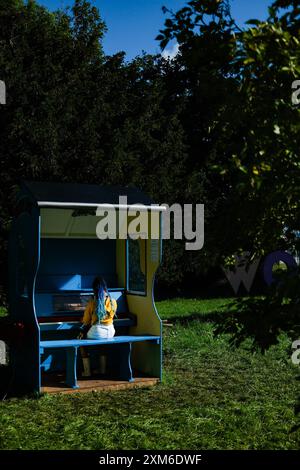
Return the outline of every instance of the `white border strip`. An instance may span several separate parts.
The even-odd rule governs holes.
[[[135,204],[130,205],[114,204],[81,203],[61,202],[38,201],[38,207],[63,207],[67,208],[82,207],[91,207],[107,209],[108,210],[112,208],[124,210],[128,210],[129,209],[139,211],[146,211],[150,210],[152,211],[161,212],[166,211],[166,206],[150,205],[150,206]]]

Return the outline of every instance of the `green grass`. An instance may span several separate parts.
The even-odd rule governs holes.
[[[161,318],[166,319],[175,320],[180,317],[181,318],[202,317],[206,315],[210,315],[216,313],[226,312],[234,310],[234,299],[230,298],[224,299],[225,298],[209,299],[200,300],[198,299],[179,299],[166,300],[157,303],[157,307]]]
[[[160,302],[156,305],[162,318],[172,320],[174,327],[164,327],[164,378],[162,384],[148,389],[135,389],[116,392],[50,396],[46,395],[39,399],[11,399],[0,404],[0,449],[201,449],[299,449],[300,436],[299,421],[295,413],[299,391],[299,368],[291,364],[290,357],[291,339],[282,334],[277,345],[272,347],[264,354],[251,351],[251,339],[244,341],[237,349],[229,345],[229,334],[214,335],[214,315],[227,312],[231,301],[219,299],[213,300],[175,300]]]

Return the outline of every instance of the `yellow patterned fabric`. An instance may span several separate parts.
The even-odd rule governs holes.
[[[98,323],[98,319],[95,312],[96,306],[96,301],[92,298],[88,303],[86,307],[82,321],[83,324],[87,326],[91,326]],[[99,322],[104,325],[109,325],[113,323],[113,318],[116,312],[117,308],[117,303],[115,299],[110,300],[109,296],[106,296],[105,300],[105,304],[106,316]]]

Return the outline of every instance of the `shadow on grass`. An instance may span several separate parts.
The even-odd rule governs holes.
[[[296,338],[300,337],[299,306],[289,304],[281,305],[269,298],[250,298],[234,301],[235,310],[231,312],[225,317],[216,319],[216,325],[215,334],[227,333],[231,333],[231,343],[239,346],[242,342],[248,338],[253,339],[253,348],[258,348],[263,352],[267,350],[273,345],[278,344],[278,338],[281,332],[287,333],[292,338]]]
[[[297,403],[295,407],[295,416],[298,417],[299,423],[295,425],[291,428],[290,433],[292,433],[296,432],[300,430],[300,396],[299,395]],[[298,375],[295,379],[298,381],[300,381],[300,375]]]
[[[175,323],[186,326],[191,322],[209,323],[213,323],[215,327],[214,330],[215,335],[226,334],[230,334],[230,339],[229,341],[231,345],[240,346],[243,341],[249,338],[253,339],[253,350],[258,348],[263,352],[267,350],[273,345],[278,344],[278,337],[283,331],[293,338],[300,338],[300,306],[283,305],[279,305],[268,298],[241,298],[234,301],[226,306],[228,310],[224,310],[207,313],[196,312],[185,316],[172,316],[169,321]]]
[[[222,334],[229,334],[229,342],[231,346],[239,347],[249,337],[252,341],[252,351],[254,352],[258,349],[263,352],[267,351],[270,347],[279,343],[279,334],[285,333],[294,340],[300,339],[300,304],[296,303],[285,304],[277,299],[268,297],[264,298],[256,298],[238,299],[227,306],[229,310],[225,311],[203,314],[197,312],[185,317],[173,317],[171,321],[187,326],[191,322],[197,321],[202,323],[209,322],[214,324],[214,332],[215,336]],[[294,409],[295,415],[300,418],[300,396]],[[290,432],[297,432],[300,428],[300,424],[293,426]],[[294,379],[300,382],[300,374]]]

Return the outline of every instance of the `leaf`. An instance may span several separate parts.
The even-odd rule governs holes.
[[[247,65],[251,63],[254,63],[255,61],[255,59],[251,57],[247,58],[245,61],[244,59],[244,64]]]
[[[170,19],[166,19],[165,22],[165,26],[168,28],[172,28],[173,26],[173,21]]]
[[[167,45],[169,41],[169,39],[165,38],[167,39],[163,39],[160,44],[160,45],[163,51]]]
[[[247,168],[243,165],[239,165],[238,168],[242,173],[247,174],[248,172]]]
[[[279,126],[278,125],[274,125],[274,132],[276,135],[280,135],[281,131]]]
[[[244,23],[248,25],[252,25],[259,26],[262,22],[260,20],[256,19],[251,19],[247,21]]]

